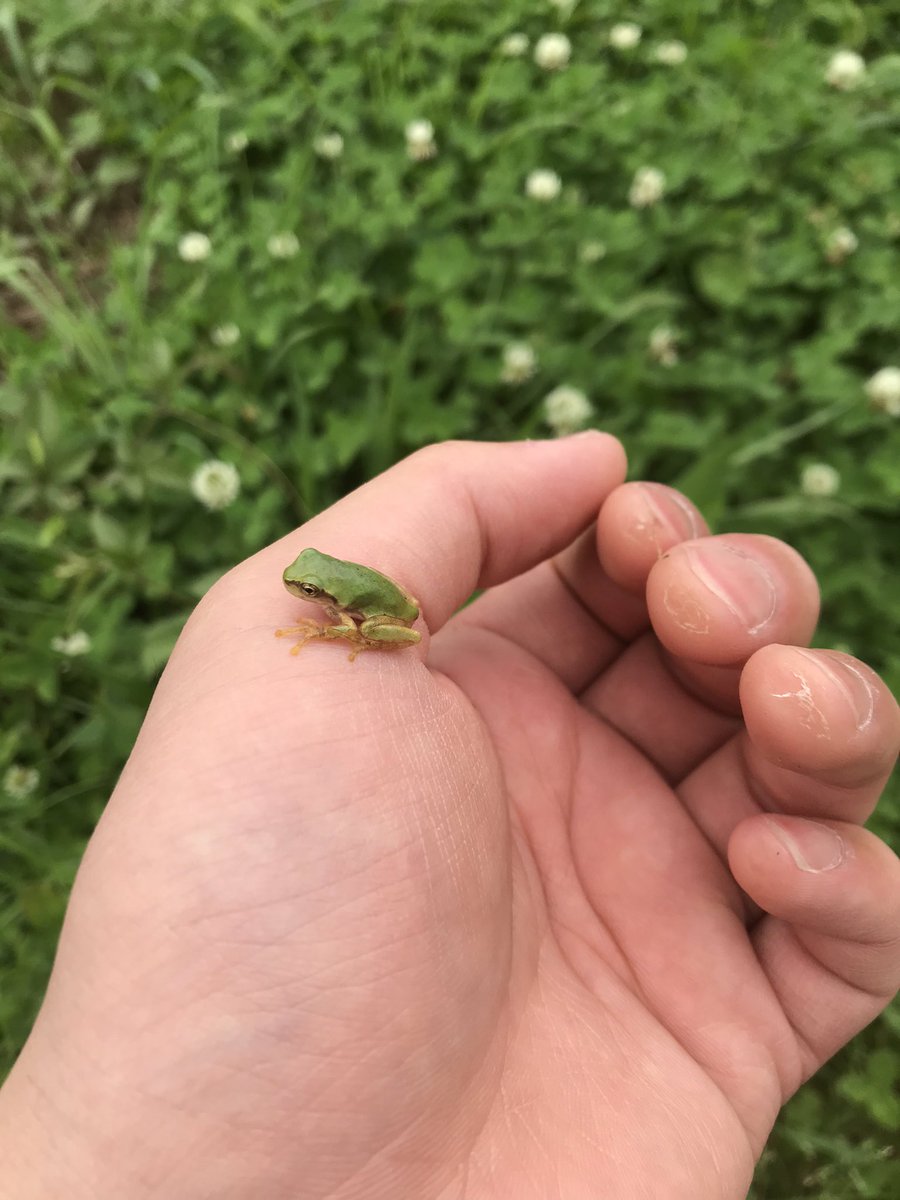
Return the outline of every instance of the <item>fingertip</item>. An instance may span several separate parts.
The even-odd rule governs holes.
[[[849,785],[879,778],[890,769],[900,749],[900,710],[886,686],[868,666],[849,655],[826,649],[810,649],[802,646],[771,644],[756,651],[745,664],[740,681],[741,705],[750,738],[758,752],[773,763]]]
[[[628,467],[627,453],[623,444],[616,436],[603,430],[589,429],[560,438],[544,440],[541,445],[558,447],[567,450],[576,446],[580,453],[589,452],[597,456],[598,460],[602,462],[605,476],[620,486],[627,473]]]
[[[800,555],[783,541],[762,535],[728,534],[682,542],[666,552],[652,568],[647,581],[647,604],[654,630],[668,651],[690,662],[724,666],[741,664],[761,646],[776,641],[804,643],[812,636],[819,611],[818,587],[812,571]]]
[[[598,554],[605,572],[617,584],[631,591],[641,591],[654,564],[671,547],[685,540],[704,536],[710,532],[700,513],[686,497],[667,485],[645,481],[623,483],[606,498],[598,518]]]
[[[789,922],[822,929],[833,921],[842,881],[846,880],[846,865],[852,853],[847,839],[840,834],[838,824],[810,820],[794,816],[764,813],[748,817],[736,826],[730,837],[727,851],[729,866],[737,883],[764,912]]]
[[[748,818],[736,826],[729,844],[729,860],[733,869],[742,875],[754,899],[769,911],[784,881],[795,882],[794,871],[815,875],[837,869],[847,857],[847,845],[834,825],[790,815],[765,813]],[[760,893],[769,892],[768,898]]]
[[[872,944],[896,942],[900,928],[900,862],[888,846],[867,830],[846,822],[810,819],[779,813],[762,813],[746,818],[734,828],[728,846],[728,864],[737,883],[761,909],[773,916],[817,934]]]

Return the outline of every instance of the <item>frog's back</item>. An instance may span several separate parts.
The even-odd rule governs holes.
[[[377,577],[377,585],[374,579],[371,591],[357,582],[357,600],[353,608],[364,616],[382,615],[387,607],[391,615],[403,620],[414,621],[419,615],[418,606],[410,595],[392,580],[368,567],[372,575]]]
[[[327,560],[329,576],[335,581],[334,593],[346,604],[348,610],[367,617],[381,615],[388,607],[390,614],[404,620],[413,621],[419,616],[419,608],[413,597],[388,577],[368,566],[336,559],[317,551],[305,551],[303,555],[309,555],[311,567],[315,564],[315,559]]]

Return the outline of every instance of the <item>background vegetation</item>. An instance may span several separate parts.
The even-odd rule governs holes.
[[[3,714],[0,729],[0,1050],[8,1064],[26,1034],[46,978],[65,899],[82,847],[129,750],[159,671],[192,604],[224,569],[417,446],[443,437],[520,438],[588,420],[624,438],[634,472],[683,486],[719,529],[760,529],[789,540],[810,559],[824,587],[820,642],[850,649],[900,685],[897,512],[900,495],[900,384],[882,368],[900,365],[900,154],[900,14],[894,4],[843,0],[637,0],[625,6],[601,0],[427,0],[6,0],[0,4],[0,286],[3,292],[0,577]],[[756,1196],[770,1200],[900,1196],[900,1167],[890,1148],[900,1121],[900,1015],[894,1009],[837,1059],[789,1105],[759,1171]],[[873,822],[877,832],[900,844],[900,799],[895,788]]]

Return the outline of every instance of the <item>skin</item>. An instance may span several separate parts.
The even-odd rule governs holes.
[[[409,626],[420,616],[418,602],[397,583],[369,567],[335,558],[308,547],[283,572],[283,584],[291,594],[322,607],[335,624],[324,626],[305,620],[292,627],[275,630],[278,637],[300,634],[301,638],[290,651],[296,655],[309,640],[342,638],[352,643],[351,662],[362,649],[387,649],[413,645],[420,643],[421,635]]]
[[[865,827],[898,751],[900,716],[886,686],[858,659],[808,647],[819,605],[814,576],[797,553],[775,538],[710,533],[689,500],[658,484],[624,483],[624,455],[615,440],[596,433],[546,442],[446,445],[418,453],[227,574],[197,607],[168,664],[130,759],[88,849],[76,882],[46,1000],[28,1044],[0,1095],[0,1196],[7,1200],[177,1197],[181,1200],[597,1200],[740,1200],[780,1107],[797,1086],[884,1008],[900,980],[900,863]],[[378,563],[420,595],[428,633],[408,655],[366,655],[353,668],[326,647],[309,646],[300,675],[271,632],[295,607],[278,580],[298,541]]]

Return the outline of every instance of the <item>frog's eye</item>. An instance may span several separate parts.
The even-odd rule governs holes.
[[[300,583],[300,589],[306,596],[314,597],[319,594],[320,589],[310,583]]]

